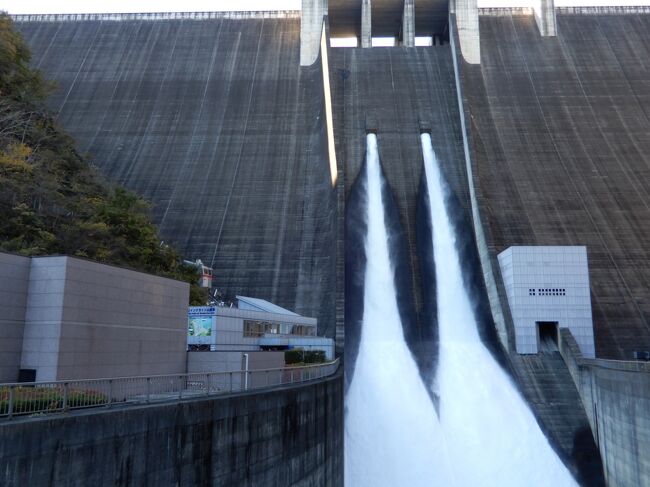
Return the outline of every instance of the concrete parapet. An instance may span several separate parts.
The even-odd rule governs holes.
[[[340,371],[333,376],[297,386],[211,398],[189,400],[176,403],[109,409],[93,409],[80,413],[12,421],[0,424],[0,484],[7,487],[34,486],[69,487],[83,485],[124,487],[129,485],[148,486],[197,485],[313,486],[334,487],[343,485],[343,380]]]
[[[368,48],[372,47],[372,11],[371,0],[362,0],[361,21],[361,35],[360,44],[362,48]]]
[[[404,0],[402,23],[402,45],[406,47],[415,47],[415,19],[414,0]]]
[[[317,60],[321,42],[321,35],[323,27],[323,19],[327,9],[327,0],[302,0],[301,22],[300,43],[300,66],[310,66]]]
[[[10,15],[14,22],[73,22],[96,21],[109,22],[132,21],[188,20],[229,19],[291,19],[300,17],[300,10],[266,10],[264,11],[221,11],[199,12],[156,12],[134,13],[82,13],[60,14],[22,14]]]
[[[575,339],[569,329],[561,329],[559,336],[559,344],[560,352],[578,389],[602,458],[606,478],[608,486],[632,486],[647,485],[650,480],[650,392],[650,363],[646,362],[588,359],[583,357]]]

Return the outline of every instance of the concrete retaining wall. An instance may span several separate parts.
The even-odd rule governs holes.
[[[182,403],[97,411],[66,416],[2,423],[0,429],[0,484],[7,487],[32,485],[57,487],[80,486],[149,486],[153,487],[205,485],[270,486],[340,486],[343,482],[343,399],[342,376],[340,372],[332,377],[300,386],[257,393],[234,395],[215,399],[186,401]]]
[[[577,386],[602,457],[607,483],[609,487],[647,485],[650,475],[650,363],[588,359],[583,358],[576,342],[568,329],[562,329],[560,335],[560,351]]]

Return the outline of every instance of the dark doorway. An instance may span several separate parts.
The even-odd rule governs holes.
[[[19,372],[18,382],[22,383],[29,382],[35,382],[36,380],[36,369],[20,369]]]
[[[558,345],[558,322],[543,322],[537,322],[538,334],[538,352],[554,352],[559,350]]]

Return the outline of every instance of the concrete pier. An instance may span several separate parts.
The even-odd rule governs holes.
[[[327,0],[302,0],[300,36],[300,66],[310,66],[316,62],[320,48],[321,39],[321,35],[323,27],[323,18],[327,11]]]
[[[557,35],[556,16],[554,0],[538,0],[539,4],[534,9],[536,22],[541,36],[546,37],[552,37]]]
[[[464,61],[470,64],[479,64],[481,60],[479,20],[477,0],[452,0],[453,8],[449,11],[455,15],[456,23],[456,28],[459,40],[460,48]]]
[[[362,0],[361,23],[361,41],[360,43],[362,48],[368,48],[372,47],[372,7],[371,0]]]
[[[405,47],[415,47],[415,15],[414,0],[404,0],[402,24],[402,45]]]

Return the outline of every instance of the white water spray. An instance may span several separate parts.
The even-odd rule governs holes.
[[[393,270],[390,262],[387,232],[382,199],[382,183],[376,136],[370,133],[367,137],[367,235],[365,246],[367,261],[365,276],[363,321],[354,375],[346,396],[345,449],[345,482],[348,487],[451,486],[447,465],[443,439],[433,406],[405,340],[397,304]]]
[[[458,486],[506,487],[513,486],[574,486],[576,482],[551,447],[527,405],[510,379],[481,341],[469,296],[464,285],[454,231],[445,205],[448,188],[439,169],[429,133],[421,136],[429,197],[436,271],[439,337],[439,357],[436,382],[433,386],[440,399],[440,420]]]

